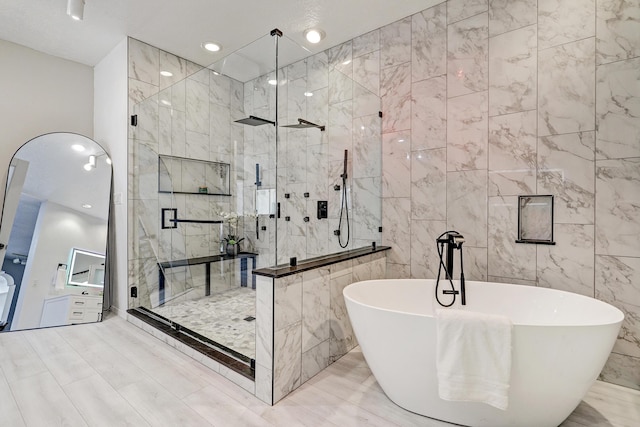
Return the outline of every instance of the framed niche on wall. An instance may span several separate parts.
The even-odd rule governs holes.
[[[158,160],[158,188],[160,193],[195,194],[231,196],[230,185],[230,164],[226,163],[201,160],[164,155],[159,155]]]
[[[553,233],[554,209],[554,199],[553,195],[523,195],[518,197],[518,238],[515,243],[527,243],[555,245]]]

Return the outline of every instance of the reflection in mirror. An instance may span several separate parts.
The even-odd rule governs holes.
[[[103,288],[104,282],[105,262],[105,258],[104,254],[100,254],[73,248],[71,254],[71,258],[67,284],[72,285],[94,287]]]
[[[0,277],[0,330],[7,331],[99,321],[102,315],[103,296],[105,283],[105,259],[111,186],[111,162],[106,152],[95,141],[80,135],[68,133],[53,133],[38,137],[26,143],[15,153],[9,168],[0,229],[0,258],[3,262]]]

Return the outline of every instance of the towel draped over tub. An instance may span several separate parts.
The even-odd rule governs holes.
[[[507,410],[511,365],[511,322],[507,317],[455,309],[442,309],[436,311],[437,323],[437,366],[439,395],[443,400],[482,402],[503,410]]]

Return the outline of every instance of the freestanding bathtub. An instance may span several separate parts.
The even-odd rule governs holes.
[[[435,280],[373,280],[354,283],[346,287],[343,292],[352,326],[367,363],[380,386],[391,400],[407,410],[429,417],[466,426],[509,427],[556,427],[575,409],[598,376],[612,349],[624,316],[620,310],[606,303],[577,294],[544,288],[486,282],[466,281],[466,306],[459,306],[459,297],[454,308],[508,316],[512,323],[512,365],[508,409],[503,411],[482,403],[445,401],[439,398],[436,368],[436,325],[435,310],[440,307],[435,301],[434,292]]]

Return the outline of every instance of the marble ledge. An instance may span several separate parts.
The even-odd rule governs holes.
[[[360,248],[307,259],[298,262],[297,266],[291,266],[287,264],[278,265],[274,267],[270,267],[253,270],[254,275],[262,276],[272,278],[279,278],[315,269],[368,255],[382,253],[391,249],[391,246],[377,246],[375,247],[370,247]]]

